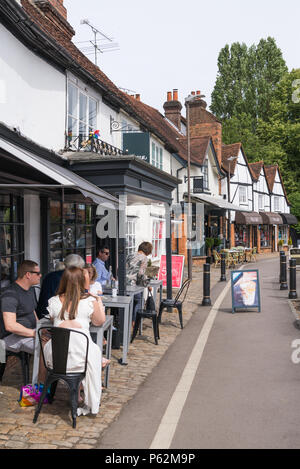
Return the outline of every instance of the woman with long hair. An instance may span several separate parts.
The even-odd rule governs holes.
[[[101,369],[102,353],[99,347],[92,341],[89,330],[91,321],[95,326],[101,326],[105,321],[105,310],[101,298],[97,298],[86,291],[86,273],[82,268],[72,267],[65,270],[61,280],[57,294],[49,300],[48,310],[55,327],[62,327],[75,330],[78,329],[88,337],[89,341],[88,363],[86,375],[82,383],[84,394],[84,409],[78,409],[79,414],[86,414],[88,413],[97,414],[99,410],[101,394]],[[81,371],[85,363],[86,342],[84,338],[78,334],[71,334],[70,339],[67,369],[67,373]],[[46,361],[48,366],[52,367],[52,355],[51,340],[45,345],[44,352]]]

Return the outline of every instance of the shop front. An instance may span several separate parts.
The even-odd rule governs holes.
[[[282,219],[283,225],[279,225],[278,230],[278,241],[282,240],[283,249],[287,250],[288,249],[288,245],[289,239],[293,237],[292,234],[292,230],[291,226],[293,225],[297,225],[298,224],[298,220],[297,219],[294,215],[290,214],[285,214],[281,213],[280,215]]]
[[[78,253],[88,262],[95,256],[95,219],[96,207],[100,204],[112,207],[117,207],[117,199],[81,178],[63,166],[63,160],[58,156],[40,147],[0,125],[0,246],[1,290],[16,279],[18,266],[26,257],[40,264],[43,275],[56,268],[58,262],[63,260],[70,253]]]
[[[274,252],[278,251],[279,227],[283,225],[282,217],[277,213],[267,212],[260,212],[263,222],[259,229],[260,231],[260,252]]]
[[[260,238],[258,234],[258,228],[262,223],[262,219],[260,214],[255,212],[242,212],[238,211],[240,212],[236,212],[235,221],[235,246],[241,246],[249,248],[259,247],[258,243]]]

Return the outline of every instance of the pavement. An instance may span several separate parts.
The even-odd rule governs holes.
[[[157,402],[159,416],[163,412],[166,399],[172,391],[168,387],[169,376],[175,380],[179,378],[181,371],[177,364],[181,358],[185,359],[193,342],[193,335],[201,329],[211,308],[201,306],[203,295],[202,268],[193,268],[193,280],[183,310],[184,331],[179,328],[178,314],[164,312],[160,331],[160,339],[158,347],[154,343],[151,323],[145,320],[142,337],[137,337],[129,349],[128,366],[121,366],[118,362],[123,350],[113,350],[109,388],[103,391],[100,411],[97,416],[78,417],[76,429],[72,430],[67,391],[63,384],[58,385],[55,401],[52,405],[44,405],[36,425],[32,423],[34,407],[20,408],[18,401],[21,378],[19,363],[13,364],[6,370],[0,389],[0,449],[86,449],[118,447],[112,435],[115,428],[123,436],[138,428],[139,419],[149,444],[160,418],[153,419],[147,428],[145,422],[147,393],[153,400],[153,382],[155,386],[154,402]],[[247,358],[266,336],[268,345],[273,346],[274,337],[272,332],[268,332],[269,317],[261,315],[258,331],[254,319],[257,315],[252,316],[242,313],[242,317],[249,319],[236,328],[239,323],[238,316],[229,315],[233,318],[232,331],[228,326],[228,314],[223,314],[218,317],[217,326],[208,343],[211,352],[213,368],[209,362],[203,364],[205,381],[208,385],[203,391],[201,398],[201,408],[205,409],[207,397],[214,396],[214,389],[220,390],[217,396],[220,402],[227,405],[230,400],[230,391],[234,397],[235,388],[245,400],[245,406],[242,414],[242,423],[251,418],[254,409],[254,405],[246,405],[249,400],[247,396],[252,387],[259,388],[265,373],[264,367],[269,367],[270,363],[261,359],[260,352],[251,358],[249,372],[250,379],[240,380],[234,379],[231,391],[229,387],[225,394],[225,402],[219,380],[219,374],[226,382],[231,383],[231,362],[235,372],[248,368]],[[267,294],[268,302],[273,298],[276,287],[270,285],[268,279],[276,276],[278,254],[264,256],[261,265],[271,265],[271,272],[264,274],[262,295]],[[287,318],[286,313],[274,312],[274,316],[283,321],[285,329],[282,338],[280,328],[275,332],[286,353],[285,333],[291,339],[294,331],[297,339],[299,331],[289,329],[293,321],[292,315]],[[213,299],[218,296],[226,284],[220,281],[220,269],[211,268],[211,286]],[[190,440],[183,440],[180,433],[174,437],[174,448],[183,448],[200,447],[198,437],[190,437]],[[213,408],[214,400],[207,401],[206,424],[213,432],[214,420],[210,412]],[[189,425],[194,406],[199,407],[199,401],[187,406],[183,416],[185,424]],[[276,387],[278,377],[273,372],[270,387],[274,386],[274,396],[282,401],[279,395],[280,389]],[[144,442],[137,437],[132,440],[134,448],[145,447]],[[251,334],[251,349],[243,341],[249,327]],[[283,349],[279,347],[276,356],[284,369],[286,364],[280,354]],[[275,300],[282,308],[288,307],[288,302],[280,297]],[[261,361],[259,377],[255,373],[255,362]],[[150,398],[148,409],[149,420],[153,411]],[[194,391],[199,397],[199,387],[203,386],[203,378]],[[212,441],[203,441],[204,447],[213,447]],[[294,377],[295,385],[292,392],[296,392],[298,381]],[[270,390],[268,386],[264,386],[263,392],[268,394]],[[288,367],[290,374],[295,373],[295,367]],[[234,412],[234,422],[238,421],[238,413]],[[228,312],[228,297],[224,308]],[[132,418],[132,409],[136,410],[137,414]],[[224,337],[229,347],[224,348]],[[236,363],[236,350],[240,359]],[[161,380],[167,374],[168,380]],[[219,443],[222,447],[222,433]],[[273,314],[273,306],[268,316]],[[259,410],[263,403],[259,400]],[[138,413],[138,405],[143,409]],[[267,354],[270,359],[271,348]],[[264,422],[260,422],[263,430]],[[218,407],[219,415],[222,410]]]

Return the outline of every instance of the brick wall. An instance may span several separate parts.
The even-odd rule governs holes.
[[[48,1],[60,14],[66,21],[67,18],[67,11],[63,4],[63,0],[48,0]]]

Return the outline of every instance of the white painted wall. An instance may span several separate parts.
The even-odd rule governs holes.
[[[269,191],[265,175],[264,169],[262,167],[261,172],[258,181],[253,183],[254,201],[254,211],[257,212],[261,211],[270,212],[270,198]],[[263,195],[263,209],[259,210],[258,196],[262,193]]]
[[[246,210],[252,210],[253,204],[252,177],[243,153],[240,149],[238,156],[236,164],[235,173],[230,180],[230,202],[235,205],[240,207],[241,211]],[[222,195],[224,189],[224,193],[228,195],[228,190],[227,177],[222,183]],[[240,199],[240,191],[243,190],[246,192],[246,202],[242,202]],[[235,221],[235,216],[236,212],[231,211],[231,222]]]
[[[290,213],[290,208],[287,202],[282,185],[280,177],[278,170],[277,169],[276,173],[274,185],[273,190],[273,192],[271,196],[271,208],[272,212],[289,213]],[[278,198],[279,206],[278,210],[275,209],[275,200],[276,196]]]
[[[57,70],[24,46],[0,23],[0,85],[1,90],[0,97],[0,121],[11,127],[19,128],[21,133],[28,138],[49,149],[57,151],[64,147],[66,80],[65,75]]]

